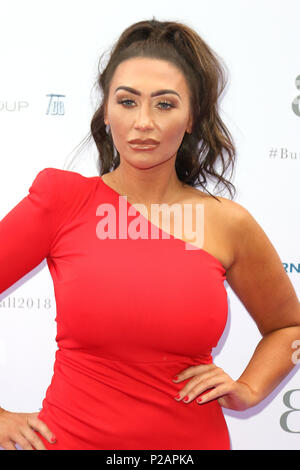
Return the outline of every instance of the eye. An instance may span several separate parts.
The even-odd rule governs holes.
[[[166,101],[162,101],[164,102],[160,102],[159,104],[167,105],[168,107],[169,108],[164,108],[162,109],[167,109],[174,108],[174,105]]]
[[[133,100],[127,99],[123,100],[119,100],[118,103],[119,104],[124,104],[129,102],[133,102]],[[128,107],[127,105],[126,107]]]
[[[162,101],[157,104],[162,105],[160,104],[167,106],[167,107],[160,108],[163,110],[168,110],[175,107],[172,103],[166,101]],[[124,104],[129,102],[133,103],[135,101],[128,99],[124,99],[126,100],[122,100],[118,101],[118,105],[119,104],[125,105],[125,107],[131,107],[133,106],[128,106]]]

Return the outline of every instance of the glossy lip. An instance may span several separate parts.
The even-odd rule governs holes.
[[[132,144],[130,143],[131,148],[134,150],[139,151],[139,150],[146,151],[150,151],[155,149],[158,145],[159,144],[152,145],[154,144],[150,145],[134,144]]]
[[[134,139],[129,141],[130,144],[134,144],[149,145],[156,145],[160,143],[154,139]]]

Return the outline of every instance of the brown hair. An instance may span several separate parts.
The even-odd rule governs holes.
[[[104,110],[107,102],[111,80],[117,67],[122,61],[135,57],[146,57],[166,60],[172,63],[182,71],[187,81],[191,93],[190,104],[193,115],[193,126],[191,134],[186,133],[178,150],[175,163],[176,172],[179,180],[193,187],[199,185],[209,192],[205,187],[208,177],[217,178],[217,186],[220,182],[227,188],[232,199],[232,188],[236,192],[234,185],[223,176],[231,165],[233,171],[236,152],[231,135],[219,116],[218,107],[218,99],[227,85],[223,66],[221,60],[196,32],[186,25],[175,21],[159,21],[154,19],[137,22],[125,29],[111,50],[109,61],[102,72],[100,72],[96,83],[103,95],[101,104],[92,117],[88,139],[93,137],[99,153],[100,176],[118,167],[120,163],[120,154],[114,146],[111,134],[106,132],[106,125],[104,121]],[[215,168],[221,159],[221,174]],[[102,59],[103,53],[99,59],[98,70]],[[227,160],[224,155],[224,150],[227,154]]]

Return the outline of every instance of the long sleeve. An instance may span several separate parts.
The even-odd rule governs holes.
[[[38,173],[29,189],[29,194],[20,201],[0,222],[0,294],[43,261],[49,254],[54,234],[55,202],[56,193],[54,185],[54,174],[51,168],[45,168]]]

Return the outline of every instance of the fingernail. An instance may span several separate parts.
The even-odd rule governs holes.
[[[180,394],[178,394],[173,398],[178,399],[180,398]]]
[[[50,439],[53,444],[56,440],[56,439],[53,435]]]
[[[183,398],[183,402],[184,400],[185,402],[189,400],[189,398],[190,397],[186,396]]]
[[[200,403],[202,400],[202,398],[200,397],[195,401],[198,403]]]
[[[178,380],[178,376],[176,376],[171,380],[176,381]]]

